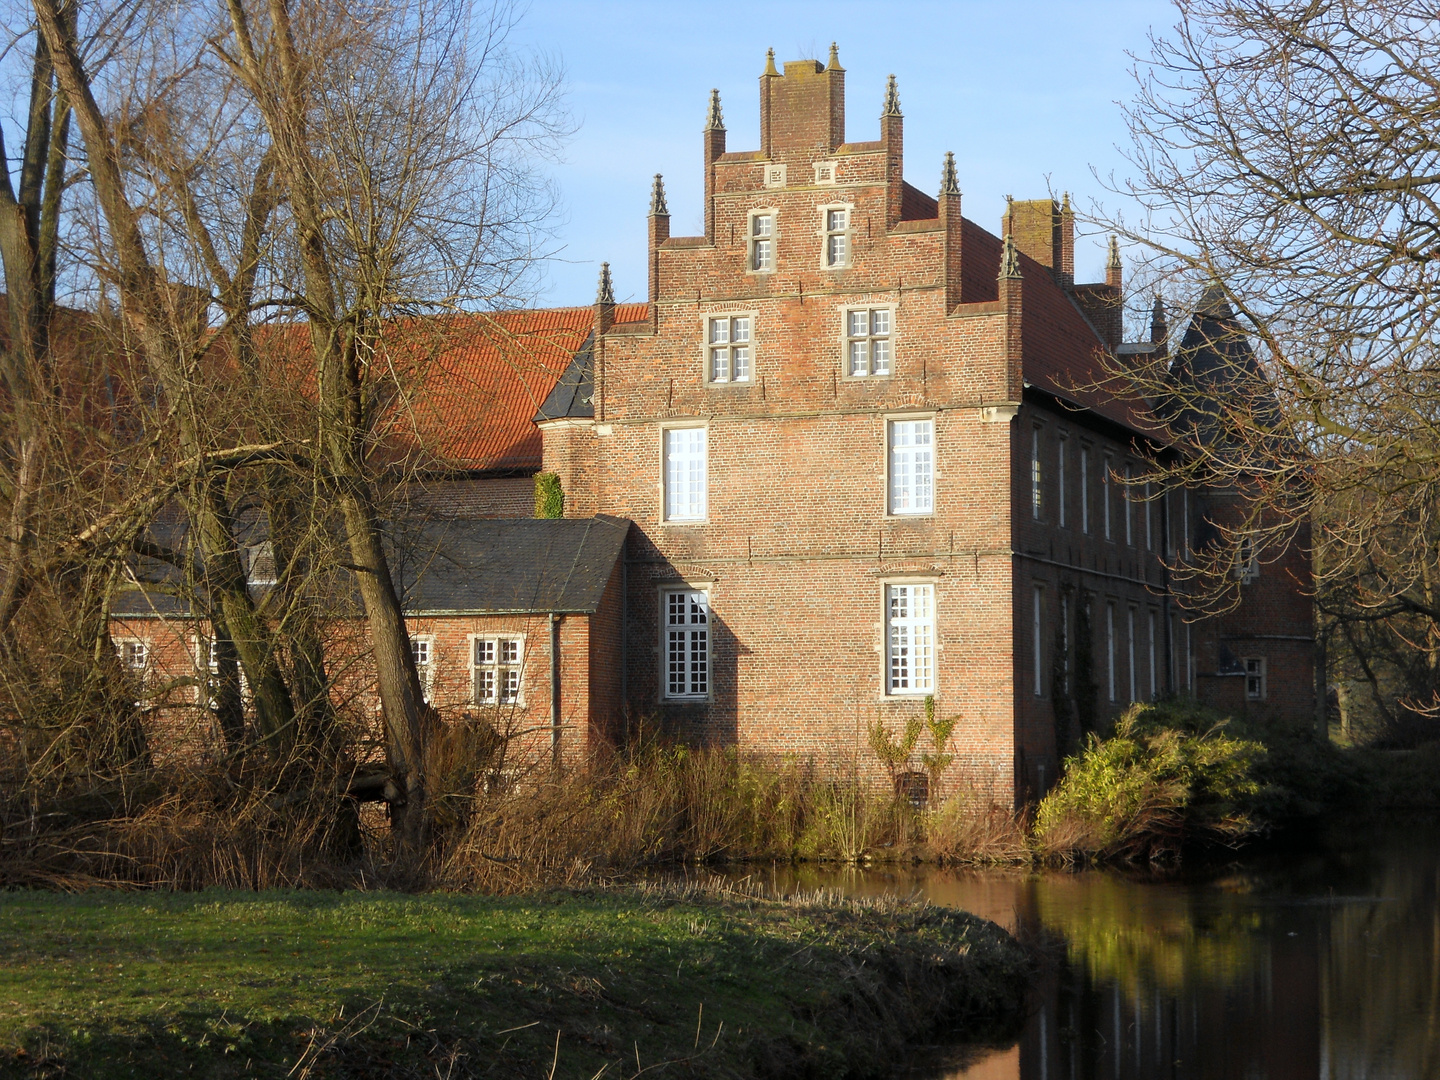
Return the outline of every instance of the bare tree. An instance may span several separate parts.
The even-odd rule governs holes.
[[[1186,443],[1186,453],[1148,479],[1234,491],[1238,512],[1216,529],[1187,572],[1198,603],[1234,602],[1237,559],[1280,552],[1312,519],[1321,603],[1340,626],[1380,625],[1427,656],[1428,685],[1414,688],[1417,708],[1440,705],[1440,599],[1434,590],[1440,567],[1440,372],[1435,335],[1440,209],[1440,4],[1409,0],[1176,0],[1177,23],[1137,65],[1138,95],[1128,109],[1134,178],[1118,188],[1141,206],[1139,221],[1109,220],[1144,257],[1139,278],[1177,310],[1208,313],[1210,352],[1223,358],[1198,378],[1182,349],[1174,364],[1128,362],[1116,375],[1137,384]]]

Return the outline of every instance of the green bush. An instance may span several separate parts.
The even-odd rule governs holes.
[[[1190,704],[1135,704],[1120,717],[1110,738],[1089,735],[1080,755],[1068,760],[1062,781],[1039,803],[1033,837],[1042,855],[1068,860],[1084,858],[1106,861],[1160,860],[1173,857],[1189,842],[1235,843],[1256,832],[1261,825],[1255,813],[1267,794],[1256,773],[1267,752],[1261,743],[1227,734],[1224,719]]]
[[[564,514],[564,495],[558,474],[551,472],[540,472],[535,475],[535,518],[562,518]]]

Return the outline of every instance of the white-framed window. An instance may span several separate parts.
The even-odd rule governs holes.
[[[278,575],[273,543],[267,540],[246,548],[246,562],[247,586],[272,586],[278,584]]]
[[[1192,552],[1190,525],[1190,510],[1188,489],[1182,487],[1180,494],[1182,511],[1181,516],[1181,534],[1179,542],[1180,548],[1180,557],[1188,559]]]
[[[1149,551],[1153,549],[1152,512],[1152,486],[1148,481],[1144,486],[1144,499],[1142,505],[1142,512],[1144,520],[1145,550]]]
[[[1253,535],[1247,532],[1240,535],[1238,539],[1235,569],[1235,576],[1243,584],[1249,584],[1258,578],[1260,571],[1258,552],[1258,546]]]
[[[888,512],[892,515],[926,515],[934,512],[934,422],[932,418],[891,420],[887,422],[888,466]]]
[[[411,636],[411,651],[426,702],[430,702],[433,687],[435,664],[435,644],[432,636]]]
[[[1246,698],[1250,701],[1265,701],[1267,696],[1267,684],[1266,659],[1262,657],[1250,657],[1242,659],[1245,675]]]
[[[1176,663],[1176,651],[1179,646],[1176,630],[1176,615],[1172,612],[1169,616],[1169,634],[1166,652],[1166,660],[1168,684],[1172,688],[1178,685]]]
[[[664,521],[699,521],[706,519],[708,462],[707,429],[703,427],[677,427],[663,429],[663,451]]]
[[[1113,469],[1113,460],[1107,453],[1102,460],[1101,492],[1102,508],[1103,536],[1107,540],[1112,540],[1111,481],[1111,476]]]
[[[893,312],[887,308],[848,309],[845,314],[846,352],[846,376],[854,378],[891,375],[892,370],[892,332]]]
[[[710,691],[710,632],[708,594],[702,590],[686,588],[663,590],[661,597],[664,667],[662,675],[662,697],[673,700],[702,700],[708,698]]]
[[[886,664],[885,685],[888,695],[897,696],[931,694],[935,687],[935,614],[934,585],[927,583],[887,584],[885,591],[887,614]]]
[[[142,679],[150,666],[150,646],[146,640],[135,638],[116,638],[113,643],[122,668],[133,677]]]
[[[1062,434],[1057,441],[1057,524],[1061,527],[1066,527],[1066,465],[1067,437]]]
[[[1061,651],[1060,666],[1063,682],[1063,691],[1068,693],[1070,688],[1069,625],[1070,606],[1068,593],[1062,592],[1060,596],[1060,647]]]
[[[1035,425],[1032,430],[1031,484],[1032,518],[1036,520],[1041,520],[1043,507],[1041,453],[1041,445],[1042,429],[1040,425]]]
[[[708,382],[724,384],[749,382],[752,377],[752,318],[749,314],[708,317],[706,321],[706,378]]]
[[[1157,613],[1151,609],[1148,613],[1148,656],[1149,696],[1152,701],[1158,696],[1157,673]]]
[[[1135,607],[1128,607],[1127,612],[1127,653],[1128,687],[1129,691],[1128,700],[1133,702],[1138,700],[1138,682],[1136,661],[1137,657],[1136,642],[1136,611]]]
[[[1134,543],[1133,528],[1133,515],[1132,511],[1133,501],[1131,497],[1133,474],[1133,465],[1127,461],[1124,467],[1124,475],[1125,483],[1122,491],[1125,544],[1132,547]]]
[[[1089,446],[1081,445],[1079,466],[1080,474],[1080,506],[1081,528],[1083,533],[1089,534],[1091,530],[1090,515],[1089,484]]]
[[[477,705],[521,704],[523,692],[524,637],[520,635],[496,635],[492,636],[477,636],[472,639],[472,673],[473,701]],[[433,651],[427,650],[427,655],[433,656]]]
[[[1115,606],[1114,602],[1108,602],[1106,608],[1106,634],[1107,680],[1108,700],[1114,703],[1117,699],[1116,644],[1115,635]]]
[[[769,273],[775,269],[775,236],[776,215],[773,209],[751,212],[749,222],[749,267],[752,272],[761,273]]]
[[[850,207],[824,207],[822,211],[822,219],[824,243],[823,254],[823,266],[827,269],[843,268],[849,265],[850,249]]]
[[[1044,628],[1043,613],[1043,586],[1035,585],[1033,589],[1032,637],[1033,645],[1033,692],[1036,697],[1043,697],[1043,632]]]

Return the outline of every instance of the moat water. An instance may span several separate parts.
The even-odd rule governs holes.
[[[1078,873],[955,872],[926,868],[897,870],[802,868],[751,870],[748,875],[782,892],[823,886],[852,894],[919,894],[938,904],[969,910],[1046,944],[1047,962],[1022,1036],[1010,1046],[939,1049],[896,1071],[897,1075],[958,1080],[1429,1080],[1440,1078],[1440,827],[1391,826],[1336,834],[1306,850],[1258,853],[1163,880],[1094,870]]]

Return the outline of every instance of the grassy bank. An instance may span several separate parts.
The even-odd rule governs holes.
[[[0,892],[0,1075],[23,1077],[229,1076],[548,1077],[631,1077],[662,1062],[674,1063],[667,1076],[889,1076],[905,1043],[944,1026],[948,1035],[985,1039],[1020,1021],[1025,977],[1024,953],[1001,929],[971,916],[908,902],[859,903],[822,897],[777,902],[725,891],[659,887],[507,897],[306,892],[85,893]]]

